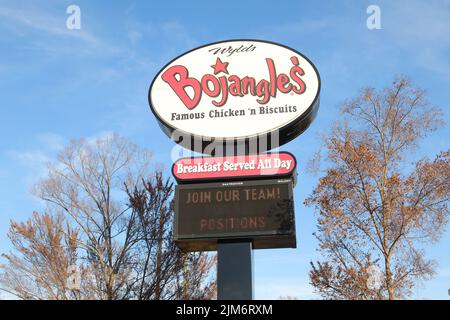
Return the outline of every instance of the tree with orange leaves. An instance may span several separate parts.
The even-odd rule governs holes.
[[[35,211],[29,221],[18,223],[12,221],[8,235],[17,252],[3,255],[8,263],[2,266],[3,272],[0,277],[0,283],[6,283],[11,284],[2,290],[20,298],[27,299],[47,299],[56,300],[77,299],[80,295],[80,290],[72,290],[67,285],[67,281],[70,277],[69,266],[74,264],[77,259],[78,243],[78,232],[66,224],[63,215],[52,215],[46,214],[40,215]],[[87,295],[84,289],[82,294]]]
[[[407,77],[400,77],[391,86],[379,92],[371,88],[364,88],[357,97],[344,103],[341,110],[345,121],[339,121],[324,138],[325,160],[328,164],[326,171],[311,195],[306,199],[305,204],[315,207],[318,214],[318,231],[315,235],[319,242],[319,250],[324,254],[325,262],[311,262],[310,280],[317,292],[327,299],[400,299],[410,296],[417,282],[428,279],[434,274],[435,262],[426,259],[422,245],[438,240],[445,228],[449,214],[448,210],[450,171],[450,150],[442,151],[432,160],[424,158],[410,166],[412,152],[418,145],[419,140],[436,129],[443,123],[440,110],[429,105],[424,91],[412,85]]]

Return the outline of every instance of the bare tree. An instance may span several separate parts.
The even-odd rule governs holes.
[[[173,184],[168,179],[164,180],[161,173],[157,173],[154,178],[143,182],[142,187],[136,187],[128,192],[131,206],[137,217],[137,226],[140,242],[134,249],[145,253],[145,255],[136,255],[143,259],[136,264],[140,269],[135,271],[141,275],[136,291],[137,299],[211,299],[215,292],[215,282],[210,276],[210,272],[215,263],[215,257],[211,257],[205,253],[188,254],[181,252],[172,240],[172,225],[174,216],[173,205]]]
[[[449,151],[441,152],[434,160],[422,159],[410,167],[412,149],[417,147],[420,139],[435,129],[442,123],[440,111],[429,106],[424,91],[411,85],[407,78],[401,76],[391,87],[378,92],[371,88],[363,89],[357,97],[343,104],[342,111],[345,121],[337,123],[324,138],[328,168],[315,189],[305,203],[315,207],[319,215],[317,239],[326,258],[324,262],[311,263],[312,267],[310,274],[311,283],[323,297],[335,299],[395,299],[409,296],[417,281],[428,279],[433,275],[434,263],[425,258],[422,245],[438,240],[445,227],[449,215],[448,207],[450,174]],[[380,271],[379,284],[374,286],[372,280],[374,269]]]
[[[183,268],[182,272],[178,274],[177,281],[176,299],[191,300],[209,300],[217,298],[217,284],[215,276],[211,272],[217,261],[217,255],[212,256],[204,252],[196,252],[183,255]]]
[[[49,166],[48,176],[35,187],[35,194],[47,203],[47,213],[41,216],[36,214],[24,224],[12,222],[9,234],[14,251],[4,256],[7,263],[3,265],[0,280],[2,289],[25,299],[173,299],[181,297],[177,280],[182,270],[189,277],[198,277],[203,280],[194,284],[207,290],[210,286],[202,287],[200,283],[207,277],[211,263],[208,268],[198,269],[206,255],[196,254],[198,264],[181,269],[181,263],[186,257],[175,248],[169,231],[173,215],[171,205],[172,184],[168,182],[163,183],[162,175],[153,173],[150,163],[150,153],[139,148],[122,137],[112,135],[94,140],[83,139],[71,142],[58,156],[57,162]],[[67,280],[73,275],[69,269],[75,266],[81,279],[77,287],[67,287]],[[129,190],[134,190],[133,194],[143,198],[130,198]],[[143,212],[135,205],[143,200]]]
[[[130,271],[127,266],[128,251],[135,241],[131,224],[132,216],[126,201],[126,194],[123,188],[124,181],[129,185],[137,184],[146,175],[150,173],[150,156],[149,152],[141,150],[124,138],[115,135],[111,135],[91,141],[84,139],[73,141],[58,155],[57,163],[49,167],[48,177],[41,181],[37,186],[35,191],[36,195],[48,203],[52,210],[63,212],[71,218],[71,222],[80,230],[79,246],[85,249],[86,254],[82,258],[94,269],[98,292],[97,297],[101,299],[120,299],[127,298],[128,292],[125,285],[130,277]]]

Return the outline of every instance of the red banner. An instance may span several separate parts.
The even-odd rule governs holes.
[[[172,173],[178,182],[194,182],[204,180],[243,179],[249,179],[273,177],[284,177],[293,175],[296,168],[296,160],[294,156],[287,152],[281,152],[277,153],[272,153],[252,155],[248,155],[224,157],[205,157],[183,158],[178,160],[173,164]]]

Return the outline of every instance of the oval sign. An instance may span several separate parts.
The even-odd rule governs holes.
[[[283,45],[261,40],[231,40],[209,44],[192,50],[176,58],[160,70],[150,86],[148,98],[150,106],[164,132],[175,141],[192,150],[204,152],[204,147],[214,141],[241,143],[246,145],[263,137],[271,141],[265,148],[259,145],[259,152],[272,149],[293,139],[303,132],[313,120],[319,107],[320,80],[319,73],[311,61],[299,52]],[[193,147],[202,145],[202,151]]]

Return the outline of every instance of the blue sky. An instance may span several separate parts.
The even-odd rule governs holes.
[[[257,38],[283,43],[305,54],[315,63],[322,77],[321,105],[317,119],[303,135],[280,149],[294,152],[299,163],[299,181],[295,190],[298,249],[255,251],[255,280],[256,298],[275,298],[288,295],[304,298],[317,298],[308,282],[309,261],[320,259],[313,233],[316,221],[312,208],[305,208],[302,203],[319,178],[305,173],[307,163],[319,146],[318,134],[326,130],[339,116],[337,108],[342,101],[355,95],[362,86],[382,87],[390,84],[397,74],[406,74],[427,91],[431,102],[442,108],[447,123],[450,117],[450,1],[315,1],[138,1],[0,1],[0,251],[8,251],[9,245],[6,235],[10,219],[24,220],[35,210],[41,210],[43,205],[31,196],[30,189],[45,172],[45,165],[71,138],[96,137],[109,132],[118,132],[142,146],[154,150],[155,160],[170,169],[173,144],[160,130],[148,106],[147,93],[149,85],[157,71],[174,57],[196,46],[215,41],[233,38]],[[450,288],[450,227],[446,232],[439,242],[426,250],[427,256],[439,262],[436,278],[415,289],[414,298],[450,299],[446,291]],[[417,153],[411,155],[411,161],[425,155],[431,156],[449,147],[450,130],[448,124],[423,141]],[[66,9],[71,3],[81,7],[81,30],[66,29]],[[381,30],[368,30],[366,26],[367,8],[372,3],[381,8]]]

